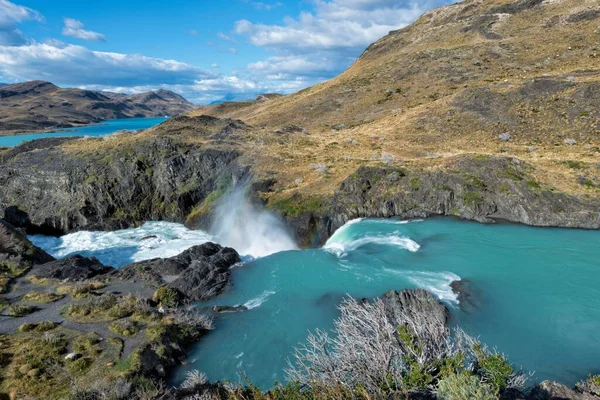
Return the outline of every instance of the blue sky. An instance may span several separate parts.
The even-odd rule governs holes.
[[[34,79],[50,80],[58,85],[132,93],[161,88],[177,91],[196,103],[205,103],[230,95],[240,98],[249,98],[264,92],[289,93],[335,76],[349,66],[369,44],[383,36],[390,30],[404,27],[428,9],[451,2],[447,0],[247,0],[206,1],[202,0],[89,0],[0,0],[0,82],[15,82]]]

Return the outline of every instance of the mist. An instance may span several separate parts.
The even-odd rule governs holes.
[[[250,202],[247,197],[247,185],[241,185],[223,197],[216,209],[214,220],[210,232],[216,237],[220,244],[233,248],[243,255],[248,255],[258,258],[279,252],[298,249],[296,243],[282,219],[274,213]]]

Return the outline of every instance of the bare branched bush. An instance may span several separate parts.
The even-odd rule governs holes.
[[[514,371],[504,357],[490,351],[460,329],[452,335],[443,322],[432,315],[408,310],[389,310],[381,299],[371,302],[359,302],[351,298],[345,298],[339,307],[341,315],[334,323],[333,333],[318,330],[309,335],[306,342],[295,350],[293,361],[288,362],[286,372],[288,380],[296,382],[303,388],[334,391],[341,386],[347,388],[362,388],[371,395],[381,398],[393,393],[406,393],[416,390],[435,391],[438,380],[463,371],[478,375],[483,383],[488,382],[497,390],[523,385],[527,378],[525,374]]]
[[[180,386],[183,389],[192,389],[200,385],[205,384],[208,380],[205,374],[197,370],[192,370],[187,373],[185,379]]]
[[[351,387],[362,383],[370,393],[378,393],[382,384],[389,386],[401,381],[404,368],[403,351],[396,338],[397,327],[390,322],[386,315],[385,305],[381,300],[362,304],[351,298],[346,298],[340,306],[341,315],[334,323],[334,335],[330,336],[327,332],[319,330],[309,335],[306,343],[297,349],[294,354],[295,362],[290,362],[286,372],[289,379],[309,388],[316,383],[333,391],[339,384]]]
[[[182,306],[175,310],[170,314],[174,322],[180,325],[190,326],[199,329],[206,330],[210,330],[214,329],[213,321],[212,317],[198,312],[196,308],[188,302]]]

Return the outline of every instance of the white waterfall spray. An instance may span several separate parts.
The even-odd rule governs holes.
[[[240,254],[261,257],[283,251],[299,249],[282,220],[275,214],[257,205],[250,203],[246,195],[246,186],[240,186],[225,196],[221,201],[216,210],[213,224],[210,232],[217,238],[219,243],[236,249]]]

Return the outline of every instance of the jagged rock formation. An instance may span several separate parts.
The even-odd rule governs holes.
[[[62,89],[49,82],[39,81],[26,82],[3,86],[0,90],[0,134],[8,134],[18,132],[27,132],[76,126],[99,122],[103,120],[136,117],[152,117],[173,116],[192,110],[195,106],[179,95],[170,91],[162,90],[127,96],[121,94],[106,92],[99,92],[77,89]]]
[[[71,257],[50,262],[37,266],[28,274],[37,278],[76,281],[83,281],[111,272],[113,268],[104,266],[100,261],[95,258],[89,258],[76,255]]]
[[[230,274],[229,269],[235,264],[241,261],[239,254],[234,249],[223,247],[213,243],[207,243],[193,247],[174,257],[163,259],[155,259],[129,264],[112,274],[122,280],[142,280],[151,282],[155,285],[165,285],[178,291],[184,298],[194,301],[208,300],[220,294],[230,282]]]

